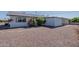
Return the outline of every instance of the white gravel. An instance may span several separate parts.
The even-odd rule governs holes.
[[[56,28],[48,28],[44,27],[30,28],[24,28],[10,29],[0,30],[0,46],[5,47],[75,47],[79,46],[78,34],[76,33],[76,29],[79,27],[76,25],[69,25],[65,26]]]

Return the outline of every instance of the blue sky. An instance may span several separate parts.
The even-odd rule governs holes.
[[[6,16],[7,12],[7,11],[0,11],[0,19],[4,18],[8,17]]]
[[[78,17],[79,15],[79,11],[41,11],[37,12],[37,14],[39,14],[43,15],[43,14],[52,16],[56,16],[69,18]],[[7,15],[7,11],[0,11],[0,19],[8,17],[5,15]],[[26,13],[35,13],[34,11],[29,11],[31,12],[26,11]]]

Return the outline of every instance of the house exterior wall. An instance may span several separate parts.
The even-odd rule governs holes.
[[[27,22],[10,22],[9,25],[10,23],[10,27],[27,27],[28,26]]]
[[[27,28],[28,25],[28,21],[27,23],[28,17],[26,18],[26,22],[17,22],[18,18],[18,16],[11,16],[9,17],[13,20],[10,22],[9,23],[11,28],[14,27],[25,27],[26,26]],[[23,17],[22,16],[22,18],[23,18]]]
[[[46,21],[45,26],[54,26],[54,22],[53,18],[46,18]]]
[[[57,26],[61,26],[63,24],[62,19],[58,18],[49,17],[45,19],[47,20],[46,21],[45,25],[48,26],[55,26],[53,27]]]
[[[54,18],[54,26],[62,26],[63,24],[63,22],[61,18]]]
[[[54,27],[63,25],[68,23],[69,22],[65,19],[60,18],[56,17],[47,17],[45,18],[46,20],[45,26],[53,26]],[[32,20],[32,17],[25,17],[26,18],[26,22],[17,22],[18,18],[22,17],[21,19],[25,18],[24,17],[20,16],[19,17],[17,16],[11,16],[9,17],[13,20],[9,23],[10,25],[10,27],[21,27],[26,26],[27,28],[28,24],[28,22],[31,18]]]
[[[63,25],[65,25],[69,24],[69,20],[68,19],[64,19],[63,21]]]

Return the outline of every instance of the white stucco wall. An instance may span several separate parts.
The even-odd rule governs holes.
[[[62,19],[58,18],[48,17],[47,19],[46,17],[46,21],[45,25],[48,26],[61,26],[62,24]]]
[[[56,18],[52,17],[46,17],[46,21],[45,25],[48,26],[59,26],[63,25],[64,22],[63,22],[61,18],[57,18],[56,16]],[[18,17],[19,16],[11,16],[11,20],[12,19],[14,20],[9,23],[10,25],[10,27],[19,27],[28,26],[27,22],[29,22],[27,21],[31,19],[31,17],[26,17],[26,22],[16,22]]]
[[[11,28],[14,27],[25,27],[26,26],[27,27],[28,26],[27,22],[11,22],[9,23]]]
[[[61,18],[54,18],[54,26],[59,26],[63,25],[63,22]]]
[[[46,21],[45,25],[48,26],[54,26],[54,22],[53,18],[46,18]]]
[[[26,17],[26,22],[18,22],[17,19],[18,21],[18,16],[11,16],[9,17],[13,20],[10,22],[9,23],[11,28],[14,27],[23,27],[28,26],[27,21],[28,23],[29,17]],[[23,16],[21,19],[24,18]]]

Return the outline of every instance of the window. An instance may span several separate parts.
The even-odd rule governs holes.
[[[23,22],[26,22],[26,18],[25,19],[24,17]]]
[[[21,18],[19,17],[17,22],[26,22],[26,18]]]
[[[18,22],[22,22],[22,20],[20,19],[18,19]]]

